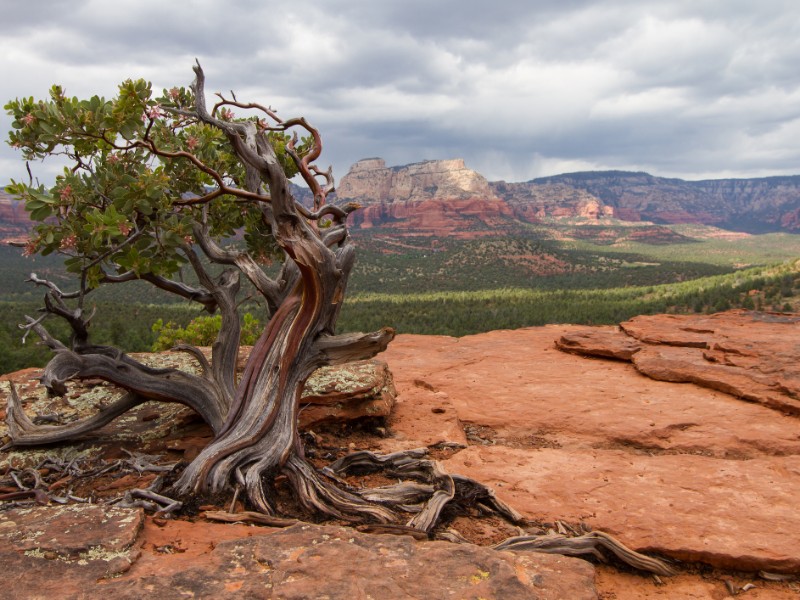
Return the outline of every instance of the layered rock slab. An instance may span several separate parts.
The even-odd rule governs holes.
[[[665,455],[658,456],[634,455],[623,450],[587,452],[578,461],[572,452],[559,449],[541,449],[534,455],[524,450],[491,446],[471,447],[445,462],[448,471],[468,474],[500,491],[504,499],[521,512],[547,522],[562,520],[572,523],[583,522],[616,536],[644,552],[656,552],[687,562],[701,562],[722,568],[747,571],[770,570],[790,573],[799,571],[800,515],[791,500],[797,494],[800,481],[800,456],[733,461],[697,456]]]
[[[135,509],[84,504],[70,504],[72,505],[13,509],[0,512],[0,538],[5,550],[51,552],[63,557],[74,558],[97,548],[112,553],[125,551],[134,543],[143,524],[144,518],[142,509]]]
[[[301,428],[307,429],[323,423],[351,421],[363,418],[385,417],[390,414],[395,401],[396,393],[392,376],[385,362],[376,360],[363,360],[335,366],[322,367],[316,370],[308,380],[300,399],[301,408],[299,417]]]
[[[630,360],[641,373],[661,381],[692,383],[727,393],[747,401],[760,403],[777,410],[800,416],[800,346],[797,342],[800,331],[800,315],[735,310],[708,316],[686,315],[667,315],[639,316],[621,324],[619,330],[603,331],[594,328],[562,335],[555,343],[559,349],[573,353]]]
[[[4,583],[0,590],[0,598],[96,598],[88,590],[100,579],[117,576],[128,570],[140,554],[136,542],[143,525],[143,510],[93,505],[67,505],[12,509],[0,513],[0,562],[3,566]]]
[[[579,559],[523,552],[500,552],[470,544],[456,545],[444,542],[417,542],[409,536],[365,535],[343,527],[302,524],[278,531],[255,527],[252,535],[212,542],[208,552],[193,554],[191,563],[181,559],[181,546],[172,546],[178,553],[164,552],[153,560],[145,556],[122,577],[94,579],[96,575],[75,565],[70,569],[60,565],[58,581],[48,577],[31,579],[18,589],[31,598],[58,593],[59,597],[80,598],[106,597],[121,598],[277,598],[290,599],[329,598],[333,599],[368,598],[415,599],[422,598],[565,599],[596,599],[593,566]],[[32,571],[50,563],[44,558],[26,557]],[[180,563],[180,567],[173,569],[172,562]]]
[[[684,560],[698,560],[724,568],[800,571],[800,520],[795,509],[800,487],[800,424],[795,417],[697,385],[657,381],[641,375],[632,364],[558,352],[553,340],[587,329],[573,326],[549,326],[511,331],[497,331],[458,339],[439,336],[398,336],[384,356],[396,376],[398,403],[389,425],[402,444],[469,445],[446,460],[448,470],[491,482],[498,495],[533,520],[582,522],[614,534],[631,547]],[[400,443],[393,439],[385,444],[390,450]],[[599,328],[604,335],[614,328]]]

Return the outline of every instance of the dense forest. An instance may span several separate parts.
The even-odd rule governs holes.
[[[388,325],[402,333],[466,335],[485,331],[556,323],[614,324],[636,315],[664,312],[714,312],[736,307],[763,310],[795,310],[800,289],[800,241],[800,236],[773,234],[736,239],[691,239],[681,243],[657,244],[619,240],[613,245],[585,239],[554,240],[534,230],[527,236],[459,240],[407,239],[359,236],[360,254],[339,324],[342,331],[369,331]],[[195,307],[184,304],[140,281],[101,289],[91,300],[97,314],[91,327],[96,342],[112,344],[134,353],[163,347],[187,332],[183,328],[204,315]],[[57,257],[23,258],[17,248],[0,248],[0,279],[5,283],[0,293],[0,374],[45,363],[50,353],[31,338],[22,343],[22,333],[17,326],[26,314],[36,316],[43,293],[24,280],[32,270],[69,289],[70,282]],[[247,305],[248,319],[260,320],[263,308],[256,304]],[[213,320],[200,320],[191,331],[205,331],[213,327]],[[68,335],[59,322],[47,322],[57,336]],[[683,234],[694,234],[690,226],[677,226]],[[128,307],[127,314],[115,309],[122,302]]]

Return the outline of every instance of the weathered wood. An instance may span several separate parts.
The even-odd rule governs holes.
[[[557,534],[520,536],[509,538],[494,547],[498,550],[524,550],[573,556],[590,555],[603,559],[598,548],[605,548],[626,564],[635,568],[658,575],[668,576],[675,575],[677,571],[665,561],[633,551],[611,535],[603,532],[592,532],[580,536],[572,537]]]
[[[273,527],[288,527],[297,524],[299,520],[293,519],[288,519],[270,516],[265,514],[253,511],[243,511],[235,513],[222,511],[206,511],[201,515],[209,520],[230,523],[240,523],[238,522],[253,523]]]

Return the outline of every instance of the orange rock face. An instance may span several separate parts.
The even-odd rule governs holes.
[[[0,551],[6,580],[27,575],[7,598],[106,598],[125,599],[154,598],[276,598],[297,599],[328,598],[338,600],[373,598],[418,600],[424,598],[495,598],[507,600],[549,599],[596,600],[593,566],[576,558],[545,554],[501,552],[468,544],[456,546],[446,542],[417,542],[409,536],[369,535],[342,527],[299,524],[283,530],[207,523],[188,527],[180,523],[161,522],[161,530],[149,520],[137,548],[130,550],[134,563],[127,562],[125,572],[108,572],[109,535],[93,535],[98,542],[95,560],[53,557],[49,560],[38,554],[22,555],[10,550]],[[121,518],[96,506],[97,520],[107,523],[106,528],[119,526]],[[39,529],[40,536],[56,540],[64,535],[63,530],[44,522]],[[59,522],[64,527],[86,524],[80,515]],[[12,518],[23,518],[22,511],[9,511]]]
[[[704,387],[719,390],[745,400],[761,404],[800,417],[800,356],[796,343],[800,328],[800,316],[787,314],[762,313],[739,310],[709,316],[673,315],[640,316],[621,324],[620,331],[603,333],[593,330],[564,335],[555,344],[564,351],[631,360],[640,372],[654,379],[675,382],[690,382]]]
[[[800,439],[798,418],[708,387],[650,379],[626,362],[602,360],[558,352],[552,342],[585,329],[565,325],[497,332],[459,338],[399,335],[384,356],[394,373],[399,400],[390,423],[395,438],[386,442],[394,447],[450,442],[467,446],[446,461],[447,469],[489,482],[500,496],[533,520],[583,522],[616,535],[636,549],[653,551],[682,560],[700,561],[720,567],[751,571],[760,569],[794,572],[800,570],[800,515],[795,507],[800,488]],[[753,341],[746,326],[740,326],[737,339],[744,345]],[[793,323],[782,323],[785,340],[796,339]],[[604,336],[613,335],[614,328],[596,328]],[[701,332],[684,331],[691,342]]]
[[[600,598],[726,598],[725,579],[740,587],[754,583],[746,597],[787,600],[796,597],[795,583],[771,583],[758,579],[755,572],[800,574],[800,514],[795,507],[800,490],[800,421],[786,408],[795,394],[798,317],[733,311],[719,315],[690,317],[667,315],[635,318],[623,325],[626,333],[615,327],[547,326],[462,337],[399,335],[382,356],[394,375],[397,400],[388,422],[388,436],[370,439],[371,447],[385,452],[423,446],[433,448],[448,471],[477,478],[535,523],[583,524],[610,533],[632,548],[680,561],[700,562],[732,572],[704,578],[687,571],[656,586],[650,578],[599,568],[596,583]],[[387,586],[404,580],[400,573],[411,565],[430,589],[444,589],[419,566],[434,559],[439,579],[472,583],[476,563],[482,572],[518,574],[501,588],[479,588],[486,597],[522,597],[529,568],[510,556],[497,563],[489,554],[462,553],[459,546],[415,547],[409,538],[397,542],[334,528],[296,527],[275,538],[272,529],[195,522],[145,526],[139,538],[142,556],[131,555],[124,576],[97,583],[113,597],[132,597],[143,589],[159,592],[205,580],[208,589],[246,597],[254,585],[281,585],[297,597],[317,593],[318,565],[324,563],[339,597],[350,597],[352,582],[371,577],[368,571],[348,571],[353,564],[384,563],[389,555],[399,571],[380,571]],[[595,597],[590,572],[573,562],[554,564],[539,561],[536,573],[562,572],[554,579],[532,577],[538,597],[566,598]],[[47,591],[48,572],[67,581],[76,572],[90,582],[109,575],[108,567],[95,562],[80,570],[76,564],[8,551],[2,556],[7,573],[35,573]],[[675,363],[687,363],[691,376],[652,377],[645,375],[640,360],[661,360],[661,353],[673,361],[660,369],[681,374]],[[784,394],[784,407],[735,393],[744,383],[741,376],[762,385],[751,394]],[[701,362],[714,369],[714,381],[727,381],[728,390],[692,374]],[[338,546],[337,536],[358,548]],[[406,597],[381,589],[382,597]],[[553,343],[557,340],[571,352],[560,352]],[[445,562],[446,555],[458,557],[458,562]],[[177,576],[189,568],[192,577]],[[106,436],[98,444],[114,443]]]
[[[24,241],[27,237],[28,232],[32,226],[32,224],[22,202],[13,198],[0,189],[0,241]]]
[[[365,360],[332,367],[323,367],[314,372],[308,381],[300,401],[300,411],[299,420],[301,429],[309,429],[323,423],[353,421],[364,418],[384,417],[389,415],[394,404],[396,393],[392,380],[392,376],[385,362],[374,360]]]
[[[353,214],[350,218],[350,222],[354,227],[362,229],[390,228],[395,235],[410,232],[420,235],[429,235],[455,237],[473,237],[497,232],[515,224],[515,215],[507,204],[497,199],[468,198],[413,201],[401,201],[368,205]]]

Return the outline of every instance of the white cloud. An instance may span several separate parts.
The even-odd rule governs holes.
[[[118,82],[131,76],[152,79],[156,88],[190,83],[195,56],[203,62],[210,91],[234,89],[239,97],[273,105],[284,115],[305,114],[326,136],[325,160],[332,162],[340,178],[358,158],[378,155],[393,163],[460,156],[490,179],[528,179],[566,169],[635,168],[658,174],[691,178],[713,174],[779,174],[800,172],[800,148],[795,148],[800,102],[800,9],[794,0],[550,0],[440,1],[302,0],[289,4],[272,0],[232,0],[226,3],[196,0],[170,4],[161,0],[73,1],[42,0],[21,11],[7,11],[0,47],[0,98],[45,94],[51,83],[61,82],[72,95],[113,94]],[[0,178],[19,177],[25,170],[8,148],[0,149]],[[11,125],[2,115],[0,129]]]

